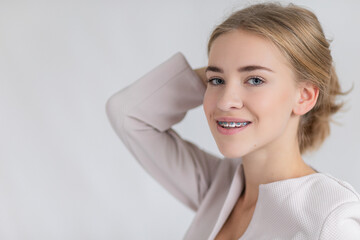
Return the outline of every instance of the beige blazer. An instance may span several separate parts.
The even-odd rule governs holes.
[[[188,111],[202,104],[204,92],[206,88],[191,67],[181,52],[178,52],[130,85],[113,94],[106,103],[106,112],[112,127],[122,142],[142,167],[170,193],[189,208],[196,212],[195,216],[183,239],[188,240],[206,240],[214,239],[226,220],[234,206],[244,186],[244,177],[241,157],[237,159],[220,158],[205,151],[195,144],[180,137],[171,127],[182,120]],[[260,185],[258,198],[253,216],[249,225],[241,240],[268,240],[272,239],[283,240],[295,239],[300,240],[329,240],[360,239],[360,196],[350,184],[325,173],[318,172],[310,175]]]

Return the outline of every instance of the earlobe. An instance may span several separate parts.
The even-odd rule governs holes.
[[[319,88],[313,84],[308,82],[302,84],[301,85],[298,89],[298,96],[295,105],[293,109],[293,113],[296,115],[303,115],[310,111],[315,105],[316,104],[319,92]]]

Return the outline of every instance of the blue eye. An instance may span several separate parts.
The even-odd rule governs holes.
[[[260,77],[252,77],[247,80],[248,83],[249,81],[250,85],[257,86],[258,86],[264,83],[264,79],[263,81]],[[223,84],[224,80],[223,80],[219,78],[212,78],[206,81],[212,85],[216,86],[222,84]]]
[[[260,85],[264,82],[261,78],[257,77],[251,77],[248,81],[248,82],[252,82],[250,81],[254,82],[249,84],[256,86]]]
[[[223,81],[222,79],[218,78],[211,78],[213,79],[208,79],[210,80],[206,81],[212,85],[220,85],[218,84],[214,84],[213,82],[214,80],[218,80]]]

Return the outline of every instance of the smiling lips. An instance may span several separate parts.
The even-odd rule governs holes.
[[[252,122],[244,119],[231,117],[217,117],[219,118],[215,118],[217,126],[218,131],[222,134],[225,135],[232,135],[237,133],[247,128]]]
[[[244,119],[231,117],[218,117],[220,118],[216,118],[216,120],[217,124],[224,128],[228,128],[226,127],[233,128],[238,128],[243,127],[251,123],[251,121],[248,121]]]
[[[228,128],[236,128],[243,127],[249,124],[251,122],[236,122],[238,123],[232,122],[223,122],[217,121],[217,122],[221,127]]]
[[[227,122],[250,122],[250,121],[243,119],[231,117],[218,117],[220,118],[215,118],[216,121]]]
[[[217,128],[218,132],[219,132],[224,135],[232,135],[240,132],[243,131],[248,128],[249,125],[253,125],[252,124],[251,122],[245,122],[245,125],[242,124],[242,122],[240,127],[224,127],[219,124],[219,122],[217,122]]]

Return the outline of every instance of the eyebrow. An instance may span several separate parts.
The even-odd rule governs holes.
[[[238,68],[238,72],[249,72],[257,70],[264,70],[272,72],[274,72],[274,71],[268,68],[262,66],[254,65],[248,65],[250,66],[246,66]],[[216,66],[208,66],[205,70],[205,72],[209,71],[216,72],[224,73],[224,70]]]

